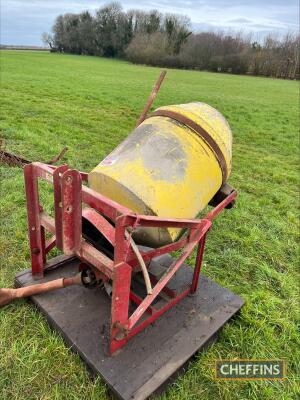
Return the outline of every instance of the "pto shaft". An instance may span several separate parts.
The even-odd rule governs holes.
[[[4,288],[0,289],[0,307],[8,304],[16,299],[29,297],[30,296],[43,293],[73,285],[81,284],[81,274],[78,274],[73,277],[67,278],[62,278],[58,279],[48,282],[15,289],[9,288]]]

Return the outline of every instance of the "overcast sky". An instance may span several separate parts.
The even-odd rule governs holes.
[[[298,0],[167,0],[151,0],[147,1],[125,0],[120,2],[126,10],[132,8],[138,8],[146,10],[157,9],[162,12],[180,13],[189,16],[192,21],[194,30],[199,31],[208,30],[241,30],[245,32],[252,31],[259,37],[269,32],[277,32],[281,34],[288,31],[298,31],[299,11]],[[87,9],[92,11],[107,3],[107,1],[83,0],[1,0],[1,33],[0,44],[41,45],[41,34],[45,31],[49,32],[57,15],[65,13],[76,13]]]

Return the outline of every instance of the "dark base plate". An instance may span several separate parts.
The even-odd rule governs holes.
[[[219,329],[243,306],[243,300],[226,289],[218,285],[201,274],[198,291],[195,295],[186,297],[143,331],[136,336],[112,357],[106,356],[103,345],[110,316],[110,300],[105,292],[100,289],[89,289],[79,286],[74,286],[43,294],[34,296],[31,299],[46,317],[51,327],[60,332],[69,346],[80,355],[83,360],[95,373],[100,374],[115,396],[123,400],[144,400],[154,392],[161,391],[165,384],[183,368],[194,354],[216,339]],[[18,287],[77,274],[79,261],[75,259],[64,262],[59,257],[51,262],[52,266],[60,264],[57,268],[48,270],[43,280],[33,282],[30,270],[26,270],[17,274],[15,283]],[[192,270],[188,267],[182,267],[175,275],[169,286],[174,289],[185,286],[191,278]],[[173,259],[169,256],[160,256],[153,263],[153,271],[158,268],[166,268]]]

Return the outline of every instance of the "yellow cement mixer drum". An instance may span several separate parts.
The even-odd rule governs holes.
[[[160,107],[145,120],[114,150],[95,168],[89,173],[89,184],[92,189],[116,201],[137,213],[162,217],[177,218],[195,218],[208,203],[227,179],[231,171],[232,145],[232,133],[226,120],[217,110],[204,103],[195,102],[193,103]],[[145,228],[136,232],[134,237],[137,243],[156,247],[174,241],[180,233],[178,229],[154,228]]]

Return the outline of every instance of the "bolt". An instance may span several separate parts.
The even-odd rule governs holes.
[[[70,205],[69,204],[66,208],[66,212],[69,214],[73,211],[73,207]]]
[[[40,253],[40,249],[38,248],[33,248],[32,250],[32,254],[35,254],[36,255]]]
[[[114,339],[117,340],[117,341],[122,340],[128,335],[129,331],[127,328],[118,321],[116,321],[112,327],[118,330],[115,334],[114,337]]]

